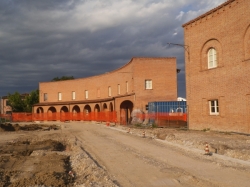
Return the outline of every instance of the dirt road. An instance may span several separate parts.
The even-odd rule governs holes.
[[[151,138],[143,138],[137,135],[130,134],[115,128],[109,127],[100,124],[89,125],[71,124],[66,127],[63,132],[69,132],[78,139],[81,145],[92,157],[100,166],[105,168],[114,180],[121,186],[205,186],[245,186],[249,186],[250,178],[250,165],[241,165],[233,166],[223,160],[213,158],[202,154],[198,154],[191,152],[186,152],[173,146],[168,145]]]
[[[59,186],[100,187],[98,186],[111,187],[121,186],[128,187],[132,186],[139,187],[188,186],[192,187],[196,186],[209,187],[214,186],[225,187],[232,186],[249,187],[250,171],[249,149],[250,137],[246,136],[225,133],[193,131],[181,131],[174,129],[150,129],[132,128],[128,133],[128,128],[120,126],[108,127],[103,124],[90,123],[84,122],[69,122],[71,123],[39,124],[14,124],[0,125],[0,186],[12,187],[37,186]],[[213,142],[213,147],[218,151],[211,156],[204,155],[204,149],[196,149],[201,147],[204,141]],[[74,174],[69,176],[70,171]],[[144,138],[142,132],[146,133]],[[235,158],[242,158],[241,160]]]

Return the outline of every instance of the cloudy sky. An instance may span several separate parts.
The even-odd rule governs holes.
[[[73,76],[76,78],[81,78],[100,74],[114,70],[129,62],[132,57],[177,57],[177,65],[181,72],[178,76],[178,96],[185,97],[185,79],[184,50],[182,47],[170,46],[166,43],[173,43],[184,44],[182,24],[225,2],[227,0],[0,0],[0,97],[16,91],[23,93],[38,89],[38,82],[49,81],[55,77],[68,76]]]

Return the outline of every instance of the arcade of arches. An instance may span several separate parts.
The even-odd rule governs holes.
[[[114,105],[111,101],[110,103],[97,104],[90,106],[92,105],[87,104],[83,106],[81,105],[76,105],[68,106],[70,105],[54,106],[50,106],[47,110],[47,112],[45,107],[39,107],[35,110],[36,114],[40,114],[40,115],[44,113],[51,114],[60,113],[58,114],[67,113],[73,113],[71,114],[83,113],[87,114],[92,112],[96,113],[103,112],[114,112]],[[130,123],[132,119],[131,118],[131,114],[133,110],[134,104],[130,100],[126,100],[122,102],[121,103],[119,109],[121,110],[117,111],[117,119],[119,123],[125,125]]]

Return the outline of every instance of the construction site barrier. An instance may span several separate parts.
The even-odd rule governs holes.
[[[0,123],[3,122],[11,122],[12,121],[12,117],[11,114],[0,114]]]
[[[157,113],[141,114],[137,114],[137,117],[142,120],[146,119],[153,120],[160,120],[177,121],[185,121],[186,123],[187,119],[187,114],[185,113],[171,113],[159,112]]]
[[[12,113],[12,121],[15,122],[22,122],[41,121],[88,121],[102,121],[107,122],[105,121],[112,122],[117,122],[117,115],[115,111],[111,112],[92,112],[88,113],[84,112],[74,113],[70,112],[52,113]]]

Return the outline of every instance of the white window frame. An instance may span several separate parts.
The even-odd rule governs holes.
[[[58,92],[58,100],[61,101],[62,99],[62,93],[60,92]]]
[[[72,100],[75,100],[76,98],[76,94],[74,90],[72,93]]]
[[[118,84],[117,89],[118,95],[120,95],[120,84]]]
[[[44,93],[44,101],[47,101],[48,99],[48,94],[46,93]]]
[[[150,79],[146,79],[145,82],[145,89],[148,90],[152,89],[152,80]]]
[[[208,54],[208,69],[212,68],[216,68],[217,66],[217,52],[215,48],[210,48],[208,51],[207,56]]]
[[[112,94],[111,91],[111,87],[109,85],[108,90],[108,95],[110,98]]]
[[[89,97],[88,90],[85,90],[85,99],[88,99]]]
[[[213,100],[210,100],[209,103],[209,111],[210,115],[219,115],[219,103],[217,99]]]

